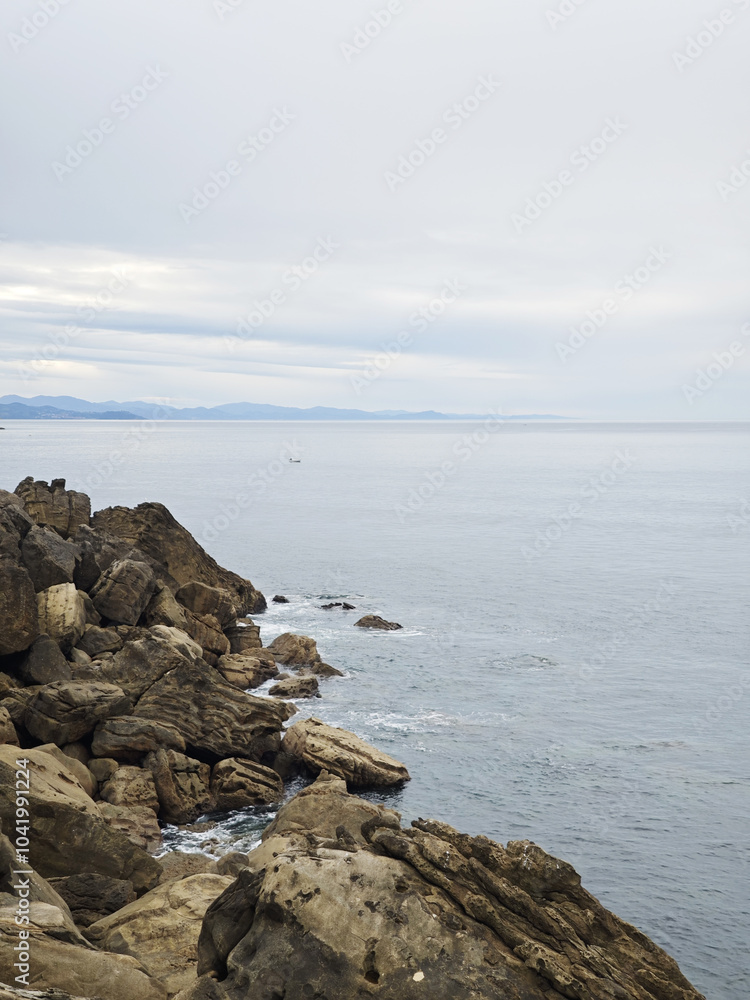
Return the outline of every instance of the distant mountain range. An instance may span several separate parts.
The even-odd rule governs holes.
[[[318,421],[345,420],[446,420],[483,419],[489,414],[456,414],[442,413],[431,410],[416,412],[400,410],[369,411],[328,407],[299,408],[250,403],[233,403],[210,407],[179,408],[140,401],[117,402],[112,400],[96,403],[68,396],[38,396],[27,398],[14,395],[0,396],[0,419],[10,420],[17,419],[105,419],[216,420],[220,421],[269,420]],[[549,414],[526,414],[503,417],[508,420],[557,420],[565,418]]]

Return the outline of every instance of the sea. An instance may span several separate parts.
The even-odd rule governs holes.
[[[549,423],[493,420],[470,422],[234,422],[8,421],[0,436],[0,487],[12,490],[22,478],[61,479],[91,495],[94,508],[162,501],[220,563],[251,579],[269,598],[268,611],[257,617],[264,644],[286,630],[313,636],[324,660],[345,673],[321,683],[322,698],[297,703],[301,713],[350,730],[407,764],[413,779],[400,790],[369,796],[400,811],[405,822],[428,816],[500,841],[529,839],[576,866],[588,891],[671,953],[691,981],[711,1000],[746,1000],[750,993],[750,794],[748,619],[750,603],[750,425]],[[167,846],[218,853],[252,847],[273,812],[248,810],[165,831]],[[366,613],[403,625],[398,631],[363,631],[353,624]],[[356,610],[320,607],[346,601]]]

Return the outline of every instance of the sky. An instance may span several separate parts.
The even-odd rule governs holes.
[[[3,146],[0,221],[0,395],[76,395],[93,401],[145,399],[186,406],[246,401],[292,406],[557,414],[591,419],[750,420],[750,301],[748,297],[750,194],[750,119],[747,112],[750,0],[461,0],[330,0],[325,5],[279,0],[16,0],[0,11]]]

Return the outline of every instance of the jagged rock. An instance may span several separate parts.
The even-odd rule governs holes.
[[[48,743],[35,747],[35,751],[48,753],[57,760],[59,764],[70,772],[84,789],[89,797],[93,798],[96,793],[98,785],[86,765],[77,759],[65,753],[63,749],[52,743]]]
[[[299,793],[315,806],[310,828],[271,837],[248,856],[248,868],[208,908],[198,944],[198,982],[180,995],[180,1000],[242,1000],[249,996],[300,998],[317,996],[335,1000],[374,996],[387,1000],[423,1000],[428,997],[456,1000],[548,1000],[560,996],[576,1000],[704,1000],[682,976],[675,962],[642,934],[607,911],[583,888],[574,869],[527,842],[509,844],[507,849],[483,837],[468,837],[440,823],[419,821],[403,831],[395,815],[383,809],[352,830],[362,813],[376,808],[361,800],[346,804],[341,784]],[[337,821],[334,842],[324,836]],[[294,798],[278,815],[282,821]]]
[[[165,986],[170,996],[195,983],[198,940],[204,915],[209,905],[232,884],[233,878],[216,874],[198,874],[179,881],[173,881],[159,886],[135,902],[88,927],[87,935],[91,941],[110,952],[129,955],[137,959],[150,975]]]
[[[146,719],[135,716],[123,716],[101,722],[95,730],[91,748],[95,757],[111,758],[126,763],[136,763],[149,753],[160,748],[173,749],[182,752],[186,749],[185,742],[178,730],[173,726],[150,719]]]
[[[6,558],[0,557],[0,657],[26,650],[39,634],[36,592],[31,579],[25,569]]]
[[[100,799],[115,805],[127,807],[145,807],[149,809],[156,815],[159,810],[159,802],[153,777],[150,770],[132,766],[120,766],[107,781],[103,783],[99,791]]]
[[[0,702],[8,712],[17,730],[24,727],[25,714],[29,703],[38,692],[43,689],[42,686],[36,685],[24,688],[11,688],[6,691]]]
[[[88,927],[93,923],[119,910],[137,898],[131,881],[117,879],[94,873],[84,873],[51,880],[52,888],[58,893],[68,906],[76,925],[80,927]]]
[[[152,857],[137,848],[122,834],[110,828],[102,818],[99,805],[92,800],[70,770],[49,754],[35,750],[25,749],[22,756],[31,761],[30,767],[33,777],[29,794],[29,838],[33,846],[34,867],[45,878],[70,875],[88,871],[131,880],[137,892],[143,892],[157,884],[162,868]],[[15,823],[15,787],[18,753],[17,748],[0,746],[0,820],[9,827]]]
[[[132,712],[132,703],[128,695],[120,688],[112,684],[93,682],[83,683],[73,680],[56,682],[42,687],[29,702],[24,718],[24,723],[28,731],[39,740],[60,745],[77,740],[93,731],[99,721]]]
[[[194,660],[185,654],[190,651],[188,646],[174,642],[169,638],[149,632],[145,637],[126,642],[121,650],[115,653],[113,661],[102,665],[99,674],[102,680],[119,685],[135,700],[139,698],[160,679],[166,674],[179,667],[191,668]]]
[[[228,654],[219,658],[216,667],[228,683],[243,690],[257,687],[266,681],[278,675],[278,668],[273,657],[264,650],[256,650],[259,655],[241,654]],[[260,653],[265,655],[260,659]]]
[[[184,607],[180,605],[168,587],[164,586],[158,589],[153,596],[143,614],[143,620],[148,627],[160,625],[177,628],[187,633],[187,618]]]
[[[355,735],[345,730],[327,726],[315,717],[295,723],[285,732],[282,749],[303,762],[308,769],[316,774],[323,770],[343,778],[350,787],[388,787],[411,779],[405,766],[393,758],[375,749]]]
[[[38,684],[43,685],[62,680],[69,680],[73,677],[69,664],[59,647],[48,635],[42,634],[32,644],[17,668],[19,675],[25,683],[29,685]]]
[[[135,709],[136,715],[170,723],[182,734],[188,747],[196,747],[220,757],[237,755],[254,759],[275,747],[282,725],[296,710],[284,702],[251,696],[228,684],[215,669],[199,663],[180,665],[157,680],[139,700]]]
[[[63,540],[57,532],[50,528],[43,528],[35,525],[27,534],[21,545],[21,557],[37,592],[41,591],[62,583],[73,583],[76,562],[80,557],[80,550],[73,542]]]
[[[210,665],[215,666],[219,658],[230,651],[230,643],[224,633],[218,620],[212,615],[198,615],[186,609],[186,625],[189,636],[200,645],[203,652],[203,657]]]
[[[175,596],[177,601],[191,611],[198,615],[211,615],[217,619],[221,626],[229,625],[237,619],[237,614],[234,595],[226,590],[195,581],[191,581],[179,589]]]
[[[73,537],[80,525],[88,525],[90,517],[90,500],[84,493],[65,490],[65,479],[53,480],[50,485],[43,481],[34,481],[30,475],[17,486],[15,492],[22,501],[26,512],[37,525],[51,527],[65,539]]]
[[[228,758],[215,765],[211,775],[211,790],[218,810],[225,811],[240,809],[250,806],[280,802],[283,796],[283,783],[276,772],[255,762],[236,758]]]
[[[185,853],[180,851],[173,851],[159,857],[159,861],[162,866],[163,872],[161,878],[160,885],[170,881],[181,880],[193,875],[207,873],[218,874],[218,864],[202,854]]]
[[[147,563],[128,559],[116,561],[102,574],[90,593],[91,598],[97,611],[102,617],[119,624],[135,625],[148,604],[154,592],[156,585],[155,573]]]
[[[129,542],[163,565],[179,587],[194,581],[227,590],[235,596],[238,615],[262,611],[266,608],[265,598],[250,582],[220,567],[202,548],[187,530],[179,524],[163,505],[156,503],[144,503],[133,509],[122,507],[109,508],[96,513],[92,520],[94,528],[107,531]]]
[[[191,823],[201,815],[212,810],[215,805],[210,786],[210,767],[173,750],[159,749],[149,754],[144,760],[144,768],[149,769],[152,774],[159,805],[160,816],[164,822],[179,824]]]
[[[82,594],[76,590],[74,584],[59,584],[38,593],[36,597],[39,632],[47,634],[66,653],[79,642],[86,629],[86,612]]]
[[[118,652],[123,647],[123,640],[113,628],[101,628],[96,625],[87,625],[85,631],[76,648],[81,649],[93,659],[97,659],[102,652]]]
[[[113,831],[125,836],[132,845],[151,854],[160,848],[162,841],[161,829],[155,812],[147,806],[117,805],[102,801],[99,805],[100,813],[103,819]]]
[[[73,579],[78,588],[87,592],[91,590],[105,571],[117,560],[133,559],[148,562],[148,557],[129,543],[104,531],[96,531],[87,525],[81,525],[77,530],[74,540],[79,549],[80,555]]]
[[[290,677],[282,680],[270,689],[269,694],[273,697],[292,699],[310,698],[318,695],[319,691],[319,686],[317,678],[313,675],[300,675],[295,677]]]
[[[386,621],[382,617],[374,615],[366,615],[355,623],[355,627],[385,630],[399,630],[403,628],[400,624]]]
[[[7,556],[13,563],[18,562],[20,555],[20,544],[34,523],[24,510],[22,502],[16,495],[0,489],[0,559]]]
[[[272,600],[273,603],[282,604],[286,604],[290,603],[286,597],[282,595],[275,595]]]
[[[13,722],[6,708],[0,705],[0,744],[6,744],[19,746],[18,735]]]
[[[262,643],[260,639],[260,630],[258,626],[253,623],[241,625],[231,625],[224,629],[224,633],[230,644],[229,652],[233,654],[242,654],[262,649]]]

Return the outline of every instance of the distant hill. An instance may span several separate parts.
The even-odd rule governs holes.
[[[19,402],[5,403],[0,402],[0,419],[10,420],[19,419],[50,419],[65,420],[78,419],[122,420],[133,419],[139,420],[144,418],[124,410],[108,411],[91,410],[86,413],[73,410],[64,410],[50,405],[30,406]]]
[[[121,403],[111,400],[95,403],[69,396],[39,396],[28,398],[12,395],[0,396],[0,419],[153,419],[176,420],[291,420],[298,421],[367,420],[433,420],[437,421],[470,419],[477,420],[485,418],[488,414],[459,414],[441,413],[433,410],[416,412],[401,410],[369,411],[328,407],[296,408],[244,402],[224,404],[212,407],[179,408],[138,401],[128,401]],[[545,414],[510,415],[501,419],[514,421],[566,419],[557,415]]]

